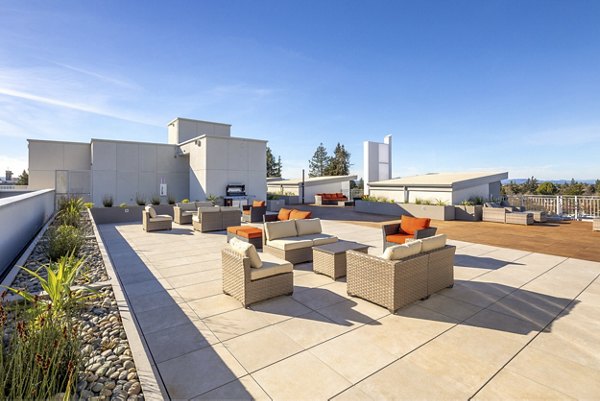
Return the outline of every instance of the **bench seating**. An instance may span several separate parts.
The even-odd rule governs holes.
[[[197,201],[195,202],[189,202],[187,203],[179,202],[173,207],[174,213],[174,219],[175,223],[180,224],[191,224],[193,215],[197,214],[197,209],[200,207],[212,207],[212,203],[209,201]]]
[[[194,230],[202,232],[217,231],[224,230],[230,226],[239,226],[241,219],[241,210],[236,207],[223,207],[216,206],[212,207],[202,207],[198,208],[198,213],[192,217],[192,223]]]
[[[263,230],[259,228],[250,226],[231,226],[227,228],[227,240],[229,243],[232,238],[236,238],[242,241],[250,243],[254,245],[258,249],[262,249],[262,240]]]
[[[348,199],[344,194],[340,193],[322,193],[315,195],[315,205],[336,205],[345,206]]]

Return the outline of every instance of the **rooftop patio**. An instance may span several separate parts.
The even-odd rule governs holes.
[[[361,399],[469,399],[525,398],[550,399],[595,398],[600,391],[600,263],[590,261],[454,240],[450,242],[457,246],[454,287],[391,314],[382,307],[347,295],[345,282],[313,273],[311,263],[294,266],[294,296],[285,296],[242,308],[239,302],[221,292],[221,249],[227,241],[224,232],[210,234],[193,232],[190,226],[175,225],[171,232],[145,233],[139,224],[100,225],[100,231],[158,373],[169,397],[173,399]],[[373,246],[368,253],[381,253],[381,229],[331,220],[323,220],[324,232]]]

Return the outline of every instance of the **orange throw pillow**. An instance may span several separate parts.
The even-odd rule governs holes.
[[[311,217],[312,213],[309,211],[302,211],[294,209],[293,209],[290,214],[289,219],[291,220],[304,219],[308,219]]]
[[[292,211],[293,210],[282,208],[279,211],[278,216],[278,220],[289,220],[290,218],[290,214]]]
[[[429,228],[431,220],[430,218],[416,218],[404,215],[401,215],[401,225],[400,230],[408,234],[414,235],[415,231],[422,229]]]
[[[266,205],[265,202],[266,201],[255,201],[257,200],[253,201],[252,206],[253,207],[264,207]]]

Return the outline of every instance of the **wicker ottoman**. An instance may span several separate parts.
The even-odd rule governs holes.
[[[533,216],[534,222],[539,223],[543,223],[547,222],[547,212],[543,211],[525,211],[525,213],[529,213],[533,214]]]
[[[593,231],[600,231],[600,218],[594,218],[593,221],[593,228],[592,226]]]
[[[253,244],[257,249],[262,249],[262,230],[259,228],[248,226],[231,226],[227,228],[227,241],[229,242],[234,237],[239,239],[239,240]]]
[[[506,213],[506,224],[532,225],[534,222],[533,213],[527,212],[513,212],[509,213]]]
[[[351,250],[367,253],[369,245],[366,245],[354,242],[340,240],[334,243],[313,247],[313,271],[316,273],[323,274],[335,279],[346,276],[346,251]]]

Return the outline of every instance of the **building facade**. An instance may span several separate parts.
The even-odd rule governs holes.
[[[125,203],[134,204],[139,197],[149,202],[152,197],[159,197],[164,204],[170,198],[178,200],[186,198],[193,200],[204,200],[209,195],[224,196],[227,184],[245,184],[249,199],[266,199],[266,141],[246,138],[231,137],[230,125],[189,119],[177,118],[168,124],[168,143],[155,143],[101,139],[91,139],[90,143],[85,143],[29,139],[29,189],[55,188],[58,196],[82,196],[100,206],[104,197],[112,197],[114,204]]]

